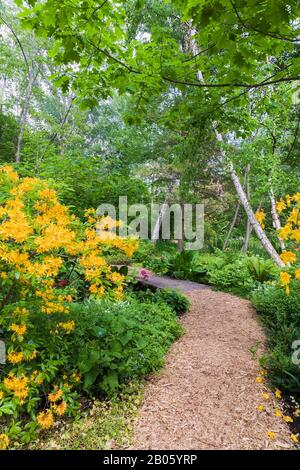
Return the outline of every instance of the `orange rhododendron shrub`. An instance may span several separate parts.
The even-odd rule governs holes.
[[[6,343],[6,361],[1,370],[0,395],[0,421],[1,447],[7,447],[10,440],[19,433],[24,441],[29,440],[37,428],[49,429],[58,417],[75,412],[77,389],[81,377],[75,369],[66,373],[63,355],[53,354],[50,346],[70,335],[76,334],[76,325],[70,312],[70,303],[88,298],[96,299],[106,297],[116,301],[122,299],[125,280],[124,276],[112,271],[104,256],[108,250],[119,250],[130,256],[137,247],[136,239],[124,239],[112,233],[111,228],[116,222],[97,218],[94,210],[88,210],[85,225],[73,215],[59,201],[56,193],[47,182],[36,178],[22,178],[9,166],[2,166],[0,170],[0,275],[1,282],[0,299],[0,339]],[[28,421],[24,428],[15,425],[18,416],[28,416]]]
[[[283,199],[282,197],[277,203],[277,210],[285,219],[285,224],[278,232],[279,237],[289,245],[289,249],[284,251],[280,256],[283,262],[287,265],[287,270],[280,272],[280,283],[288,295],[290,291],[290,285],[292,281],[299,281],[300,279],[299,255],[300,245],[300,193],[297,193],[292,196],[288,195]]]

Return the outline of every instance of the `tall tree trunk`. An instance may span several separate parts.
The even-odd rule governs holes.
[[[236,208],[231,224],[227,235],[225,241],[223,245],[223,250],[226,250],[233,230],[236,224],[237,219],[239,214],[241,203],[240,205],[240,201],[237,202]]]
[[[5,101],[4,96],[4,91],[6,87],[6,76],[4,76],[2,80],[3,82],[2,91],[0,88],[0,113],[3,113],[4,101]]]
[[[284,267],[285,265],[281,259],[259,223],[258,222],[248,200],[239,178],[235,171],[233,163],[231,160],[228,160],[229,164],[229,170],[230,176],[236,190],[241,203],[254,230],[262,245],[265,250],[273,260],[279,267]],[[196,42],[192,37],[194,36],[196,32],[193,26],[190,31],[190,37],[191,49],[194,55],[199,54],[200,51]],[[221,143],[224,142],[223,136],[218,132],[217,123],[214,123],[213,126],[215,134],[217,141]],[[203,75],[201,71],[197,71],[197,78],[199,81],[204,83]],[[221,153],[225,160],[227,156],[225,150],[221,148]]]
[[[265,250],[274,262],[280,267],[284,267],[285,265],[277,252],[268,238],[265,232],[257,220],[248,200],[247,196],[242,186],[239,178],[234,169],[233,162],[229,159],[229,170],[232,181],[239,197],[241,203],[247,215],[249,221],[262,245]],[[215,123],[214,128],[216,137],[219,142],[223,142],[223,136],[219,133]],[[223,149],[222,152],[223,156],[226,157],[226,153]]]
[[[184,204],[182,203],[180,203],[181,209],[181,237],[178,239],[177,244],[177,249],[178,253],[182,253],[184,250]]]
[[[16,161],[18,164],[21,160],[21,153],[23,144],[24,134],[27,122],[28,116],[28,112],[32,95],[33,87],[36,76],[34,62],[32,62],[31,66],[28,72],[28,81],[26,93],[25,98],[21,112],[20,117],[20,127],[17,144]]]
[[[239,212],[241,205],[240,201],[238,201],[236,207],[236,208],[233,219],[230,226],[228,233],[223,246],[223,250],[225,250],[227,248],[229,241],[231,237],[232,232],[236,224],[237,219],[239,214]],[[244,181],[243,186],[244,188],[246,184],[247,174],[247,167],[246,170],[244,177]]]
[[[167,202],[168,198],[168,196],[166,196],[164,202],[161,206],[160,208],[160,212],[155,224],[151,237],[151,241],[154,243],[156,243],[159,239],[160,228],[168,206]]]
[[[173,179],[169,186],[168,187],[164,202],[161,206],[159,215],[156,221],[155,226],[151,235],[151,242],[156,243],[159,238],[160,228],[165,215],[166,211],[168,207],[168,203],[170,199],[170,197],[176,184],[176,181],[175,184]]]
[[[242,248],[242,252],[245,254],[246,254],[249,248],[249,245],[251,233],[252,230],[251,229],[252,227],[249,218],[247,218],[246,229],[246,231],[244,243]],[[247,170],[248,176],[247,174],[246,187],[246,193],[248,201],[250,201],[250,186],[249,179],[250,165],[248,165]]]
[[[276,205],[276,201],[274,193],[272,187],[269,192],[271,204],[271,212],[273,221],[273,225],[274,227],[277,231],[281,229],[281,224],[279,216],[277,210]],[[286,250],[285,249],[285,244],[283,240],[278,237],[279,242],[281,250],[282,251]]]

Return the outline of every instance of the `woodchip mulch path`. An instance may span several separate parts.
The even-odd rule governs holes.
[[[275,405],[278,406],[274,396],[264,383],[260,384],[255,381],[260,372],[258,357],[263,353],[265,346],[265,336],[257,315],[250,302],[225,293],[215,292],[198,285],[198,289],[194,288],[187,293],[192,303],[190,312],[181,319],[187,333],[174,344],[168,355],[165,368],[155,376],[149,378],[142,407],[134,428],[134,438],[131,449],[161,449],[165,450],[196,449],[285,449],[291,448],[290,432],[287,423],[274,415]],[[276,432],[276,439],[269,439],[268,431]],[[262,392],[267,392],[271,395],[269,401],[262,397]],[[266,410],[261,412],[257,409],[259,405],[264,405]],[[187,290],[185,281],[181,281],[183,290]]]

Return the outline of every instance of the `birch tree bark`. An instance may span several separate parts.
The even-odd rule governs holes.
[[[238,201],[234,215],[227,235],[225,241],[223,245],[223,250],[227,249],[228,244],[231,237],[232,232],[236,224],[237,219],[239,214],[240,208],[241,206],[240,201]]]
[[[236,224],[239,213],[239,212],[241,205],[240,201],[238,201],[234,215],[226,238],[223,246],[223,250],[225,250],[227,248],[229,241],[231,237],[232,232]],[[246,183],[247,175],[247,168],[244,177],[243,187],[245,187]]]
[[[168,189],[163,203],[160,208],[160,212],[151,235],[151,242],[156,243],[159,238],[159,234],[161,225],[165,215],[168,208],[168,203],[170,199],[170,197],[173,191],[176,186],[176,181],[172,180],[172,184],[171,182],[169,186],[168,184]]]
[[[246,231],[244,243],[242,248],[242,252],[246,254],[249,248],[249,245],[252,228],[250,222],[249,218],[247,218],[246,229]],[[250,170],[250,165],[248,165],[247,170],[246,190],[246,193],[248,201],[250,201],[250,188],[249,177],[248,177]]]
[[[161,206],[159,215],[157,219],[152,233],[151,238],[152,243],[156,243],[158,241],[159,237],[160,229],[162,221],[165,215],[166,211],[168,207],[167,201],[168,199],[168,194],[165,198],[164,202]]]
[[[178,239],[177,244],[177,249],[178,253],[182,253],[184,250],[184,205],[181,201],[180,205],[181,207],[181,237]]]

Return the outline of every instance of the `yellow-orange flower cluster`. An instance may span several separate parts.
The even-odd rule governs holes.
[[[11,374],[5,378],[3,382],[5,387],[10,391],[13,392],[14,396],[18,398],[19,398],[22,404],[27,397],[29,392],[28,384],[28,380],[27,378],[23,373],[20,378],[19,376],[18,378],[15,374]]]
[[[264,211],[265,210],[257,210],[255,214],[256,220],[258,221],[262,228],[266,227],[265,226],[265,221],[266,215]]]
[[[284,198],[281,198],[277,203],[277,209],[279,213],[287,212],[285,219],[285,224],[278,232],[279,238],[290,243],[294,251],[283,251],[280,257],[285,264],[289,265],[297,262],[297,252],[299,248],[296,244],[300,244],[300,193],[298,192],[292,196],[288,195]],[[290,268],[288,273],[284,271],[280,273],[280,284],[285,290],[288,295],[290,292],[290,284],[293,278],[300,280],[300,269],[298,266],[292,274]]]
[[[54,423],[54,418],[51,410],[45,410],[47,411],[40,412],[37,416],[37,422],[39,426],[43,429],[48,429],[52,427]]]
[[[295,254],[289,251],[283,251],[280,256],[281,260],[286,264],[290,263],[294,263],[295,262],[297,258]]]
[[[280,272],[280,280],[281,286],[285,288],[286,293],[289,294],[290,292],[289,283],[290,285],[291,279],[291,275],[289,273],[285,272]]]
[[[27,329],[26,325],[22,324],[19,325],[14,323],[10,326],[10,330],[14,332],[18,335],[23,336],[27,330]]]
[[[23,361],[24,357],[23,352],[19,352],[13,351],[8,354],[7,359],[9,363],[16,364]]]
[[[61,389],[59,389],[56,387],[54,391],[48,395],[48,398],[50,402],[56,402],[60,400],[62,396],[63,393]]]
[[[59,322],[57,326],[65,331],[66,334],[69,334],[74,330],[75,326],[75,322],[72,320],[71,320],[67,322]]]
[[[56,404],[56,402],[53,406],[53,410],[58,416],[62,416],[64,415],[66,411],[68,406],[66,402],[64,401],[63,400],[60,404]]]
[[[0,450],[6,450],[9,445],[9,436],[8,438],[7,434],[3,433],[1,434],[0,435]]]

